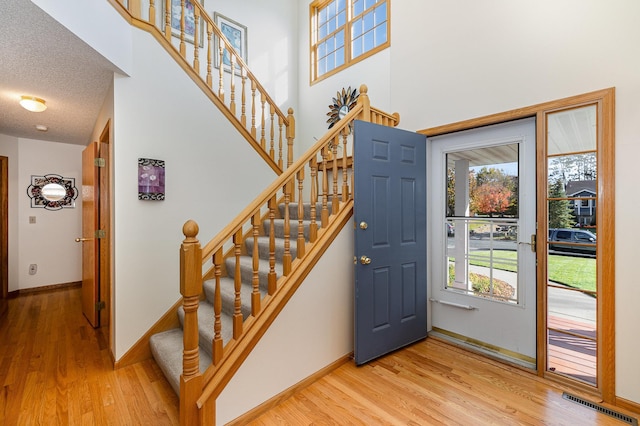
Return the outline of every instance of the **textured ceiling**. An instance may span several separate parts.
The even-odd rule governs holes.
[[[112,80],[115,67],[107,60],[35,5],[29,0],[0,0],[0,133],[18,137],[85,145],[89,143],[95,122]],[[24,109],[17,104],[22,94],[44,98],[48,107],[44,113],[34,113]],[[45,125],[50,129],[46,132],[35,130],[35,125]]]

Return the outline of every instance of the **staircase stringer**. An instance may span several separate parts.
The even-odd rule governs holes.
[[[273,100],[251,72],[241,58],[237,59],[239,67],[245,67],[244,76],[255,84],[255,89],[262,98],[263,107],[268,107],[272,116],[271,132],[275,132],[274,128],[276,124],[272,119],[276,118],[280,127],[279,144],[286,144],[286,165],[283,159],[283,152],[279,152],[279,158],[272,158],[264,140],[259,141],[256,132],[256,127],[246,128],[246,117],[240,119],[224,101],[224,93],[220,96],[214,92],[210,75],[208,81],[201,76],[186,59],[183,53],[171,43],[170,39],[153,23],[140,18],[140,7],[139,2],[131,2],[132,5],[137,4],[137,6],[128,8],[123,4],[123,0],[107,0],[121,15],[132,26],[147,32],[153,36],[227,119],[272,169],[277,175],[281,174],[285,167],[293,163],[293,140],[295,136],[295,121],[293,117],[293,111],[290,107],[286,114],[279,109]],[[208,15],[205,22],[210,25],[216,26]],[[203,8],[199,3],[195,2],[197,8]],[[228,48],[234,49],[229,43]],[[270,142],[275,145],[275,139]],[[262,126],[263,134],[266,129]],[[284,125],[284,135],[282,132]],[[263,115],[263,124],[265,124]],[[259,117],[253,117],[254,120]]]

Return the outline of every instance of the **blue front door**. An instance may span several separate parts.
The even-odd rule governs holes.
[[[355,336],[354,355],[356,364],[361,364],[394,350],[426,337],[427,332],[426,267],[426,137],[419,134],[366,122],[356,121],[354,127],[354,178],[355,258]]]

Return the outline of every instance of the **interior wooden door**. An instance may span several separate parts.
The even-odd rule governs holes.
[[[99,144],[93,141],[83,152],[82,179],[82,237],[75,240],[82,243],[82,311],[89,322],[94,328],[100,326],[97,304],[99,297],[99,264],[98,260],[99,246],[99,241],[96,237],[96,231],[99,225],[98,221],[99,215],[98,210],[99,182],[98,169],[93,160],[98,157]]]

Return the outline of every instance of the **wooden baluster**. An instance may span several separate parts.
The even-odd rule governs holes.
[[[241,267],[240,263],[242,240],[242,230],[240,230],[235,233],[233,238],[235,259],[234,286],[235,293],[234,302],[233,327],[233,338],[238,339],[242,334],[243,322],[243,318],[241,310]]]
[[[155,0],[150,0],[149,7],[149,16],[148,21],[151,25],[155,26],[156,21],[156,17]]]
[[[198,417],[198,409],[195,403],[202,390],[202,376],[199,369],[198,322],[197,312],[202,288],[202,251],[197,236],[199,228],[195,221],[189,220],[183,225],[183,233],[185,237],[182,243],[180,251],[180,289],[183,299],[184,318],[183,329],[183,369],[180,378],[180,412],[181,424],[196,424]]]
[[[212,34],[213,30],[212,25],[208,20],[207,22],[207,69],[206,82],[208,87],[212,89],[212,43],[211,45],[212,39]]]
[[[343,144],[342,145],[342,173],[343,177],[342,196],[342,201],[345,202],[349,199],[350,193],[349,195],[348,177],[348,173],[347,164],[348,166],[347,157],[347,152],[348,126],[342,133]]]
[[[278,165],[281,170],[283,169],[283,118],[279,114],[278,119],[278,133],[279,137],[278,146]]]
[[[332,201],[332,214],[337,214],[339,211],[339,200],[340,198],[338,192],[338,175],[337,148],[340,143],[339,134],[333,139],[332,150],[332,178],[333,182]]]
[[[229,51],[230,59],[230,110],[235,117],[236,114],[235,90],[235,54],[231,51]]]
[[[268,294],[271,295],[275,294],[277,278],[275,270],[275,260],[276,262],[275,253],[275,213],[277,206],[277,199],[274,195],[269,201],[268,207],[269,209],[269,218],[270,222],[269,235],[269,263],[268,286]]]
[[[294,113],[293,108],[288,108],[288,119],[289,125],[287,128],[287,168],[293,164],[293,145],[295,137],[295,119],[293,113]]]
[[[170,41],[171,39],[171,0],[165,0],[165,31],[164,35],[166,40]]]
[[[252,100],[251,109],[251,135],[255,141],[257,136],[256,131],[256,94],[255,96],[256,88],[256,82],[253,78],[251,81],[251,96]]]
[[[290,214],[289,207],[292,189],[292,182],[290,181],[285,184],[284,189],[284,243],[283,266],[283,275],[288,276],[291,270],[291,262],[292,260],[290,250]]]
[[[218,365],[223,355],[223,340],[221,334],[222,325],[221,324],[221,312],[222,308],[221,293],[221,284],[220,280],[222,272],[221,266],[224,260],[223,257],[223,248],[221,248],[215,252],[213,257],[215,282],[214,299],[214,313],[215,317],[214,322],[214,339],[212,345],[213,360],[212,361],[214,365]]]
[[[179,50],[182,57],[185,58],[186,56],[185,32],[185,13],[186,11],[185,6],[186,0],[181,0],[181,7],[180,30],[180,41]]]
[[[136,18],[140,19],[141,15],[141,1],[139,0],[129,0],[128,3],[128,9],[131,14],[134,18]]]
[[[310,220],[311,220],[309,232],[309,241],[312,243],[316,241],[317,237],[317,227],[316,214],[317,216],[316,208],[318,195],[317,194],[317,159],[315,154],[310,161],[309,165],[311,172],[311,181],[310,204]]]
[[[253,288],[251,297],[252,315],[257,316],[261,309],[261,297],[259,287],[259,248],[258,243],[260,220],[260,213],[258,212],[252,217],[253,235],[253,243],[252,264],[253,268],[252,285]]]
[[[261,118],[261,136],[260,143],[263,150],[266,151],[266,147],[265,130],[266,123],[265,106],[266,98],[265,94],[261,92],[261,107],[262,111]]]
[[[199,46],[198,48],[200,42],[199,37],[199,31],[194,30],[194,56],[193,67],[197,74],[200,75],[199,62]],[[199,28],[200,22],[200,10],[198,7],[194,7],[194,24],[196,29]]]
[[[304,178],[304,167],[299,170],[297,174],[298,184],[298,222],[297,245],[296,247],[297,251],[297,258],[300,259],[304,256],[305,252],[304,224],[304,205],[303,200]]]
[[[224,66],[223,62],[224,52],[224,46],[225,48],[224,40],[218,36],[219,44],[218,53],[219,74],[218,95],[221,101],[224,102],[224,84],[223,80],[224,74]]]
[[[324,229],[328,224],[328,219],[329,215],[328,208],[328,183],[327,168],[328,154],[327,156],[328,147],[325,146],[321,151],[322,161],[322,197],[321,220],[321,225]]]
[[[242,92],[241,97],[241,121],[242,125],[246,130],[246,78],[247,80],[246,74],[246,70],[243,66],[241,69],[241,88]]]
[[[274,122],[275,106],[272,104],[270,104],[270,147],[269,154],[270,158],[275,160],[275,120]]]

